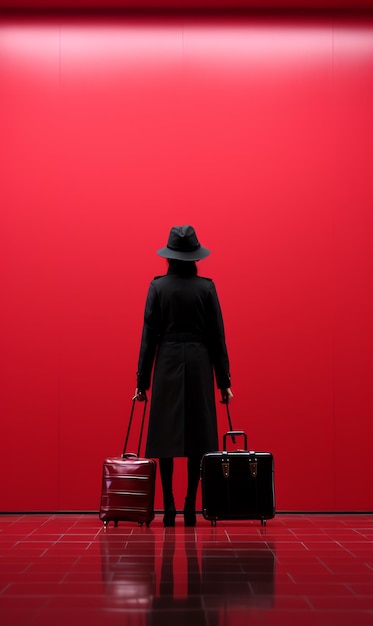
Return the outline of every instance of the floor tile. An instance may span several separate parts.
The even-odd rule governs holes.
[[[359,626],[373,626],[373,515],[317,515],[295,514],[278,515],[263,528],[258,522],[219,522],[215,528],[199,515],[196,528],[184,528],[181,515],[177,517],[175,528],[163,529],[162,516],[158,514],[149,529],[125,522],[104,529],[96,514],[36,515],[0,516],[0,623],[5,626],[50,626],[77,626],[83,624],[117,626],[205,626],[245,626],[249,623],[259,623],[263,626],[346,626],[355,623]]]

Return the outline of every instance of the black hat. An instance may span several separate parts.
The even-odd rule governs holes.
[[[169,236],[167,246],[156,251],[160,256],[171,259],[176,259],[186,261],[196,261],[205,258],[210,254],[210,250],[200,245],[193,227],[189,225],[185,225],[181,226],[176,226],[172,227]]]

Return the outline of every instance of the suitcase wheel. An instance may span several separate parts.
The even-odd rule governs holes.
[[[262,526],[266,526],[267,520],[265,518],[261,518],[261,524]],[[216,525],[216,519],[212,519],[211,521],[211,525],[215,527]]]
[[[108,528],[109,522],[110,520],[104,520],[104,529],[106,530],[107,526]],[[118,526],[118,520],[113,520],[115,528],[116,527]]]
[[[148,528],[150,527],[151,520],[147,520],[145,523]],[[138,522],[138,526],[142,527],[142,526],[144,522]]]

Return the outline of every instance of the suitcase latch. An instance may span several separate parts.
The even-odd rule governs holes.
[[[223,476],[226,478],[230,477],[229,476],[229,459],[225,459],[227,460],[222,460],[222,466]]]
[[[250,472],[251,476],[254,478],[258,477],[257,476],[257,461],[255,460],[249,462]]]

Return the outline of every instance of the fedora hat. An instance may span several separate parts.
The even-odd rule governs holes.
[[[200,260],[206,257],[210,254],[210,250],[202,246],[199,242],[197,236],[193,227],[189,225],[185,225],[181,226],[173,226],[171,229],[168,240],[167,246],[157,250],[157,254],[165,258],[182,260],[183,261],[195,261]]]

